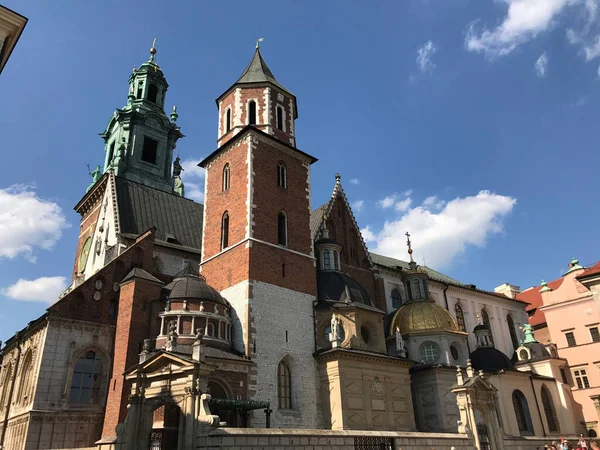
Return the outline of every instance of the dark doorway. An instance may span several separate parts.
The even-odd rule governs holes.
[[[211,410],[212,414],[218,415],[221,422],[226,422],[226,427],[233,427],[242,428],[246,427],[246,415],[244,411],[226,406],[212,403]],[[209,381],[208,385],[208,389],[212,399],[228,400],[232,399],[227,390],[222,384],[214,381]]]
[[[177,450],[180,415],[180,408],[176,405],[170,404],[166,404],[156,409],[153,413],[153,419],[152,430],[150,440],[150,450]]]

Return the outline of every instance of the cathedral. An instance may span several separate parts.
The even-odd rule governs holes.
[[[407,232],[407,262],[369,252],[337,174],[329,201],[315,209],[311,203],[311,167],[318,159],[296,146],[295,121],[298,117],[296,97],[276,79],[257,48],[242,76],[218,97],[218,147],[199,164],[205,170],[204,205],[186,198],[180,161],[173,152],[182,137],[176,109],[164,111],[168,84],[152,46],[149,59],[130,73],[125,107],[115,110],[102,134],[105,161],[92,172],[92,182],[75,208],[82,220],[70,287],[41,316],[13,335],[2,348],[0,379],[0,446],[1,450],[98,448],[102,450],[220,448],[236,447],[269,448],[269,438],[259,446],[248,437],[255,430],[294,430],[319,436],[345,436],[356,444],[338,448],[387,448],[381,440],[411,436],[432,439],[454,439],[452,447],[473,449],[536,448],[539,437],[577,435],[581,430],[568,381],[560,377],[567,364],[549,343],[539,343],[527,321],[526,305],[506,284],[489,293],[414,262]],[[292,446],[277,436],[278,446]]]

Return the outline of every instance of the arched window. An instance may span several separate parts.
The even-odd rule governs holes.
[[[277,178],[278,186],[284,189],[287,188],[287,172],[285,164],[281,162],[278,163],[278,167]]]
[[[284,129],[283,109],[282,107],[278,105],[277,107],[276,116],[276,126],[278,129],[283,131]]]
[[[23,362],[19,384],[16,399],[20,404],[27,405],[31,399],[31,395],[30,390],[32,385],[33,377],[33,363],[32,354],[29,350],[25,357]]]
[[[512,396],[513,406],[516,418],[519,431],[521,435],[528,434],[533,434],[534,432],[530,414],[527,401],[523,393],[519,390],[514,390]]]
[[[287,241],[287,217],[284,211],[280,211],[278,214],[278,244],[283,246],[287,246],[288,242]]]
[[[493,334],[489,316],[486,310],[482,308],[481,313],[481,315],[483,324],[487,326],[489,330],[489,334],[492,345],[494,344]]]
[[[349,233],[349,242],[348,242],[350,257],[352,261],[356,260],[358,256],[357,251],[357,245],[358,237],[356,231],[352,228]]]
[[[78,358],[74,368],[71,382],[69,403],[74,404],[93,404],[98,402],[100,393],[102,373],[102,361],[99,355],[94,350],[89,350],[84,353]]]
[[[230,187],[230,167],[228,163],[224,166],[223,172],[222,189],[223,191],[227,191]]]
[[[256,123],[256,102],[252,100],[248,103],[248,124],[253,125],[257,124]]]
[[[228,212],[225,212],[222,217],[221,234],[221,251],[229,246],[229,219]]]
[[[507,324],[509,331],[510,336],[512,343],[514,351],[515,350],[519,347],[519,343],[518,338],[517,336],[514,322],[510,314],[508,315],[507,316]]]
[[[151,102],[156,103],[157,101],[158,91],[158,87],[155,85],[154,84],[150,84],[148,90],[148,100]]]
[[[331,261],[331,253],[329,249],[326,249],[322,251],[323,261],[323,270],[331,270],[332,266]]]
[[[414,298],[415,300],[424,298],[424,293],[422,281],[422,280],[417,278],[412,281],[413,300]]]
[[[225,125],[226,133],[228,133],[231,129],[231,108],[229,108],[226,110],[225,119]]]
[[[278,401],[280,409],[292,409],[291,383],[291,373],[288,364],[284,361],[280,361],[278,368],[277,379],[278,377]]]
[[[340,270],[340,266],[339,253],[337,250],[334,250],[333,253],[334,259],[333,257],[334,269],[336,270]]]
[[[6,368],[2,378],[3,384],[1,393],[0,398],[0,410],[4,410],[9,400],[8,397],[10,388],[13,369],[12,363]]]
[[[560,428],[553,400],[551,395],[548,389],[545,385],[542,385],[541,394],[543,406],[548,426],[549,432],[560,432]]]
[[[208,336],[213,337],[215,337],[215,328],[213,323],[208,323],[206,332]]]
[[[464,319],[464,314],[461,306],[457,303],[455,306],[455,314],[458,326],[460,331],[466,332],[465,320]]]
[[[393,289],[391,293],[392,308],[397,309],[401,307],[403,302],[401,291],[397,289]]]

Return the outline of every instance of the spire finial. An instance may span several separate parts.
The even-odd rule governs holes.
[[[256,47],[254,48],[259,49],[260,43],[261,42],[265,39],[263,38],[258,38],[256,41]]]
[[[172,122],[175,123],[176,123],[178,117],[177,108],[175,105],[173,108],[173,110],[170,116]]]
[[[411,248],[412,243],[410,239],[410,235],[408,231],[404,234],[407,236],[407,240],[408,252],[410,256],[410,261],[411,263],[414,262],[412,254],[413,254],[412,246]]]
[[[155,58],[155,55],[157,51],[156,48],[156,44],[157,38],[154,38],[150,52],[151,56],[149,61],[154,62]]]
[[[339,173],[336,173],[335,177],[336,183],[340,183],[341,181],[341,177]]]

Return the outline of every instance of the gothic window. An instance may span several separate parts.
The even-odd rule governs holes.
[[[148,100],[151,102],[156,103],[157,101],[158,92],[158,88],[156,85],[152,84],[150,84],[148,88]]]
[[[284,211],[280,211],[278,214],[278,244],[283,246],[287,246],[288,242],[287,235],[287,217]]]
[[[227,163],[224,167],[223,172],[222,189],[223,191],[227,191],[229,189],[230,185],[230,167]]]
[[[248,104],[248,124],[255,125],[256,123],[256,102],[252,100]]]
[[[280,361],[277,374],[278,378],[278,401],[280,409],[292,409],[291,381],[291,374],[290,369],[288,365],[285,361]]]
[[[225,122],[226,133],[230,131],[231,129],[231,108],[228,108],[226,111],[226,118]]]
[[[21,374],[16,398],[19,403],[26,405],[29,403],[31,393],[30,392],[32,384],[33,378],[33,363],[32,354],[30,350],[25,357],[24,360],[21,371]]]
[[[331,263],[331,254],[330,250],[326,249],[322,252],[323,256],[323,269],[325,270],[329,270],[332,268]]]
[[[74,404],[92,404],[97,403],[99,399],[103,365],[100,357],[94,350],[89,350],[84,353],[78,358],[74,368],[71,382],[69,403]]]
[[[455,313],[458,327],[460,331],[466,332],[465,320],[464,319],[464,314],[461,306],[457,303],[455,306]]]
[[[548,425],[549,432],[560,432],[560,429],[558,420],[552,397],[547,387],[543,385],[541,391],[542,402],[544,411]]]
[[[156,164],[158,145],[158,141],[144,136],[142,155],[141,160],[154,164]]]
[[[487,326],[489,330],[490,339],[493,346],[494,342],[492,330],[492,329],[488,313],[485,309],[481,309],[481,315],[483,324]]]
[[[5,370],[1,380],[3,382],[3,386],[0,386],[2,389],[0,397],[0,410],[3,410],[7,405],[9,399],[8,398],[11,383],[12,371],[13,368],[11,363]]]
[[[221,234],[221,251],[229,246],[229,219],[228,212],[225,212],[222,217]]]
[[[278,129],[283,131],[284,129],[283,109],[282,107],[278,105],[277,107],[276,116],[276,126]]]
[[[403,302],[402,295],[399,289],[393,289],[391,293],[392,308],[397,309],[401,307]]]
[[[513,406],[516,418],[519,431],[521,435],[528,434],[533,434],[534,432],[530,414],[527,401],[523,393],[519,390],[514,390],[512,396]]]
[[[515,350],[519,347],[519,343],[518,338],[516,332],[515,325],[511,315],[507,315],[507,324],[509,331],[510,336],[512,343],[514,351]]]
[[[284,189],[287,188],[287,172],[285,164],[281,162],[278,163],[278,167],[277,178],[278,186]]]
[[[336,270],[340,270],[340,266],[339,253],[337,250],[334,250],[333,253],[333,257],[334,269]]]

